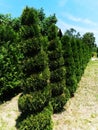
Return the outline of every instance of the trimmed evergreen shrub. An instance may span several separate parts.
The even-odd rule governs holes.
[[[67,87],[69,91],[71,96],[73,96],[75,91],[76,91],[77,85],[77,80],[75,70],[75,65],[73,56],[71,44],[70,37],[65,34],[64,35],[61,40],[62,41],[63,49],[64,62],[66,69],[66,87]]]
[[[62,94],[64,92],[65,84],[65,80],[60,81],[62,82],[57,82],[51,83],[52,95],[52,97],[55,97]]]
[[[68,90],[65,86],[66,82],[65,84],[65,80],[60,81],[62,82],[56,82],[58,83],[54,82],[56,83],[51,83],[52,95],[51,101],[53,108],[53,112],[56,113],[61,112],[62,111],[64,106],[70,97],[70,94]]]
[[[49,65],[50,71],[57,69],[60,67],[64,66],[64,61],[63,57],[61,57],[55,60],[51,60],[49,61]]]
[[[51,98],[51,89],[49,85],[50,74],[48,66],[48,57],[45,51],[43,46],[45,43],[45,39],[41,36],[39,32],[40,32],[38,24],[38,18],[36,10],[34,8],[30,8],[26,7],[23,12],[22,16],[21,17],[21,22],[22,26],[21,31],[21,39],[22,37],[21,46],[21,50],[24,56],[24,58],[22,62],[23,63],[23,67],[22,67],[24,75],[22,85],[23,93],[20,97],[18,103],[19,109],[22,113],[20,117],[20,118],[24,118],[19,122],[18,121],[17,126],[19,130],[24,130],[22,129],[29,130],[50,130],[52,129],[51,124],[51,111],[50,113],[47,107]]]
[[[23,119],[21,119],[21,118],[17,120],[18,123],[16,125],[18,129],[19,130],[52,130],[53,125],[51,124],[53,124],[52,121],[51,117],[52,113],[53,109],[52,111],[52,107],[53,106],[49,105],[43,109],[42,112],[38,113],[34,115],[29,115]]]
[[[32,57],[24,60],[23,62],[24,66],[23,67],[24,71],[22,71],[28,75],[31,75],[33,73],[39,73],[39,72],[44,70],[47,64],[46,54],[42,51],[43,52],[38,53],[37,55],[32,58]]]
[[[32,93],[32,92],[25,94],[21,95],[19,99],[18,106],[19,104],[19,109],[20,109],[22,113],[32,113],[33,114],[37,112],[41,112],[46,105],[48,105],[49,101],[51,97],[51,92],[49,86],[46,86],[48,87],[39,91],[36,91]]]
[[[77,40],[78,41],[80,42],[79,38],[77,38],[73,37],[72,39],[71,37],[71,44],[73,57],[75,65],[75,72],[77,80],[77,82],[79,82],[81,78],[81,73],[79,61],[79,54],[80,56],[78,49],[80,49],[76,46],[78,46]]]
[[[77,88],[77,83],[76,85],[77,81],[77,77],[76,79],[75,75],[70,75],[69,78],[67,78],[68,74],[66,77],[66,85],[69,91],[71,96],[73,96]],[[68,68],[67,67],[67,69],[68,69]],[[66,74],[67,74],[67,73],[66,72]]]
[[[53,108],[53,113],[58,112],[62,110],[67,100],[68,100],[67,97],[68,92],[66,91],[67,92],[66,94],[64,90],[66,87],[66,82],[65,84],[66,74],[66,70],[64,66],[64,62],[62,50],[62,45],[58,36],[56,35],[58,35],[57,31],[57,27],[53,24],[52,24],[49,29],[48,36],[49,41],[48,48],[48,56],[49,60],[50,76],[50,83],[52,95],[51,101]]]
[[[78,47],[77,45],[78,49],[79,60],[80,72],[81,77],[82,76],[84,72],[86,65],[86,60],[85,49],[86,49],[83,42],[81,40],[77,40],[77,43]]]
[[[29,92],[38,91],[45,88],[48,84],[47,81],[48,80],[42,77],[41,79],[38,75],[38,77],[34,76],[31,76],[27,78],[26,81],[24,81],[23,85],[24,83],[24,93]]]
[[[1,102],[7,100],[8,100],[20,92],[21,92],[21,83],[22,73],[20,65],[20,61],[22,58],[22,54],[20,52],[19,48],[19,44],[17,42],[17,37],[14,31],[11,26],[10,24],[9,26],[2,24],[0,24],[0,100]]]
[[[57,59],[61,57],[61,53],[59,49],[59,52],[58,50],[54,50],[54,51],[49,53],[48,55],[49,59],[55,61],[53,60]]]
[[[28,58],[30,56],[31,57],[37,54],[41,49],[41,41],[40,37],[38,38],[34,37],[33,39],[31,38],[26,40],[26,42],[25,40],[23,45],[22,48],[23,46],[22,50],[24,54],[24,56],[27,56],[28,54]],[[36,46],[35,47],[35,45],[36,45]],[[33,53],[32,54],[32,52],[33,52]]]
[[[57,69],[53,71],[51,71],[51,73],[50,82],[53,83],[62,81],[64,79],[66,70],[65,69],[64,67]]]
[[[62,94],[58,93],[57,96],[55,93],[55,97],[54,95],[52,99],[51,97],[51,102],[53,107],[53,111],[54,113],[58,113],[62,111],[64,108],[63,108],[67,101],[69,100],[70,96],[69,90],[66,88],[64,88],[64,90]],[[59,90],[58,92],[60,92]],[[61,89],[60,88],[60,90],[61,90]],[[56,91],[57,93],[57,90]]]

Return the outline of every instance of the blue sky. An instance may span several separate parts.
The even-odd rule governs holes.
[[[0,0],[0,13],[5,14],[9,13],[13,16],[11,17],[17,17],[21,15],[22,11],[26,5],[27,5],[31,7],[35,7],[37,9],[43,8],[46,15],[47,16],[51,15],[55,13],[57,17],[58,21],[57,24],[62,30],[64,33],[66,30],[67,29],[74,28],[76,31],[81,33],[82,34],[86,33],[87,32],[93,32],[95,37],[96,37],[96,42],[98,46],[98,8],[98,0]]]

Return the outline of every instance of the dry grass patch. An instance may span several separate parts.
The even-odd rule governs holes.
[[[15,124],[16,126],[16,120],[19,114],[20,114],[18,108],[18,99],[19,95],[15,97],[10,101],[5,102],[4,104],[0,105],[0,130],[16,130]]]
[[[88,64],[88,65],[83,76],[82,77],[77,90],[74,97],[69,100],[65,106],[65,111],[60,114],[54,114],[53,117],[54,126],[54,130],[98,130],[98,61],[90,61]]]

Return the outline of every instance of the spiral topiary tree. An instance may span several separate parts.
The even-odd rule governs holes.
[[[63,51],[64,61],[64,62],[66,69],[66,85],[69,91],[71,96],[73,96],[75,91],[76,91],[77,85],[77,80],[75,70],[75,65],[73,56],[72,51],[71,43],[70,38],[68,35],[64,34],[61,40],[62,41],[63,49],[64,53]]]
[[[80,81],[81,77],[81,72],[80,65],[79,62],[80,64],[79,59],[80,61],[79,57],[79,55],[78,51],[79,53],[78,48],[79,50],[78,46],[78,42],[76,42],[80,40],[79,39],[74,37],[72,37],[70,43],[71,41],[72,52],[75,66],[75,70],[74,70],[76,75],[77,81],[78,83]]]
[[[50,72],[50,83],[52,94],[51,102],[52,104],[54,113],[56,112],[60,112],[63,108],[63,107],[68,99],[69,98],[69,94],[67,89],[66,86],[66,81],[65,83],[66,75],[65,77],[66,73],[66,70],[64,64],[64,60],[62,50],[62,45],[58,36],[56,35],[58,35],[57,30],[58,32],[56,25],[54,24],[52,24],[49,29],[48,32],[48,40],[49,38],[48,51],[49,64]]]
[[[78,51],[79,61],[80,75],[81,77],[83,75],[85,67],[85,57],[86,59],[85,55],[86,57],[85,53],[85,49],[84,44],[81,40],[77,40],[77,45]]]
[[[49,72],[48,64],[48,60],[47,55],[43,49],[43,46],[44,38],[41,36],[39,28],[38,23],[37,11],[33,8],[30,8],[26,7],[23,12],[21,17],[21,21],[22,27],[20,32],[22,40],[21,43],[21,50],[24,56],[22,69],[24,74],[22,87],[23,91],[23,93],[20,97],[18,103],[19,108],[21,112],[21,115],[17,121],[17,125],[16,125],[19,130],[24,130],[22,129],[29,130],[52,130],[51,119],[52,108],[50,104],[49,106],[49,102],[51,97],[51,90],[49,86],[50,70]]]

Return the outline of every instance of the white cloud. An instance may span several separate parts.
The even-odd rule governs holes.
[[[59,0],[59,2],[58,3],[60,7],[64,7],[68,0]]]
[[[64,13],[62,15],[72,21],[77,22],[78,22],[89,25],[96,26],[98,25],[98,23],[92,21],[87,18],[83,18],[85,19],[78,17],[76,17],[72,15],[67,13],[68,14]]]
[[[98,46],[98,31],[94,28],[87,28],[89,27],[85,28],[81,26],[77,26],[72,24],[69,24],[60,19],[58,19],[57,27],[58,25],[59,29],[60,27],[63,33],[68,29],[73,28],[78,32],[80,32],[81,35],[85,34],[86,32],[90,32],[94,33],[94,35],[96,39],[96,43]]]
[[[85,4],[88,8],[97,7],[98,7],[98,1],[96,0],[95,1],[91,0],[80,0],[82,1],[78,0],[73,0],[74,2],[83,6],[85,6]]]
[[[87,32],[87,28],[86,30],[86,28],[82,28],[82,27],[70,24],[69,24],[65,22],[60,19],[58,19],[58,24],[57,22],[58,27],[60,27],[61,28],[63,33],[68,29],[73,28],[77,31],[78,31],[82,34]],[[92,31],[90,30],[88,30],[88,31]]]

